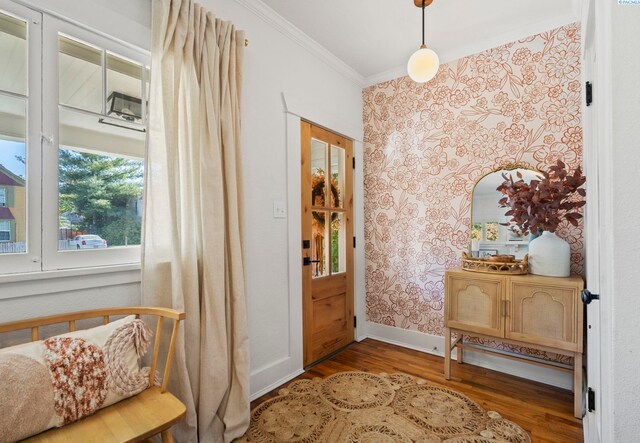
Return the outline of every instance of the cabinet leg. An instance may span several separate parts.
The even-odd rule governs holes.
[[[574,416],[577,418],[582,418],[582,386],[583,370],[582,366],[583,356],[581,353],[575,353],[574,357]]]
[[[451,360],[451,331],[449,327],[445,327],[444,331],[445,345],[445,364],[444,371],[445,379],[450,380]]]
[[[456,346],[457,356],[457,363],[459,364],[463,364],[463,348],[460,346]],[[458,343],[462,344],[463,343],[463,339],[461,335],[460,340]]]

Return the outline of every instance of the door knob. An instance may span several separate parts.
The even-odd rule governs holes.
[[[584,304],[589,304],[594,300],[599,300],[600,295],[596,294],[592,294],[588,289],[584,289],[581,294],[581,297]]]

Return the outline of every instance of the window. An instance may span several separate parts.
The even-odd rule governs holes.
[[[141,222],[143,205],[144,165],[149,64],[149,54],[64,21],[5,0],[0,1],[0,86],[0,226],[8,227],[9,239],[17,246],[0,248],[0,273],[48,270],[135,263],[140,261]]]
[[[10,221],[6,220],[0,220],[0,242],[10,242],[11,240],[11,225]]]

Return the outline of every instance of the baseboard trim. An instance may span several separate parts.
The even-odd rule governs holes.
[[[261,388],[255,392],[250,395],[250,402],[273,390],[284,384],[305,372],[304,369],[299,369],[287,375],[268,385]],[[252,385],[253,383],[253,375],[252,377]]]
[[[298,361],[293,356],[289,355],[274,361],[252,371],[250,375],[250,399],[253,400],[285,383],[304,372],[302,365],[302,361]]]
[[[561,371],[533,365],[496,356],[465,350],[464,362],[469,364],[550,385],[569,390],[572,390],[573,378],[571,374]],[[367,321],[367,337],[387,343],[414,350],[444,357],[444,337],[436,336],[411,330],[406,330],[379,324]],[[457,355],[454,349],[453,356]]]

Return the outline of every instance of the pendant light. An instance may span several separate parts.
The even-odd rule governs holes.
[[[407,67],[408,74],[412,80],[418,83],[424,83],[432,79],[437,74],[439,67],[439,56],[431,49],[427,48],[425,41],[425,10],[427,0],[421,0],[422,16],[422,44],[418,50],[411,56],[408,62]],[[432,0],[428,1],[430,5]],[[418,4],[417,0],[414,2]]]

